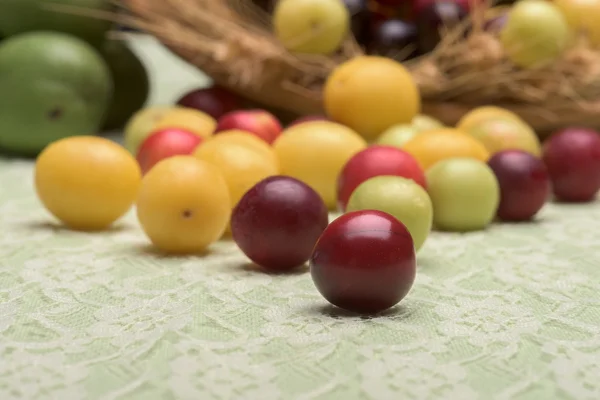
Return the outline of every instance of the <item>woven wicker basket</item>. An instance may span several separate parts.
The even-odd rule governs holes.
[[[363,53],[352,37],[347,39],[338,53],[332,56],[300,56],[291,54],[284,49],[273,36],[268,16],[248,0],[118,0],[130,10],[132,17],[123,22],[152,34],[175,53],[209,75],[215,82],[259,103],[298,115],[322,113],[321,91],[327,75],[341,62]],[[517,113],[541,134],[569,125],[600,127],[600,53],[590,48],[584,40],[577,41],[553,64],[527,70],[516,69],[505,57],[497,37],[478,28],[482,24],[485,5],[472,11],[468,35],[462,26],[445,33],[442,41],[432,53],[407,63],[420,89],[423,101],[423,112],[436,117],[449,125],[455,124],[462,115],[476,106],[492,104],[504,107]]]

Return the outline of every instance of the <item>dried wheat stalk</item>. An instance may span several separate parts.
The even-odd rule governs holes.
[[[123,22],[142,29],[152,34],[179,56],[197,66],[220,84],[266,105],[302,114],[322,112],[321,90],[326,77],[334,67],[344,61],[363,53],[352,37],[347,39],[339,53],[330,57],[292,55],[281,46],[271,32],[269,17],[249,0],[117,0],[132,12],[133,17]],[[506,58],[497,37],[480,29],[485,6],[472,12],[469,34],[465,34],[465,25],[446,33],[443,40],[432,54],[407,63],[422,93],[424,112],[435,116],[452,125],[472,107],[485,104],[497,104],[515,111],[541,132],[567,125],[582,125],[600,127],[600,52],[591,49],[584,40],[579,40],[555,63],[528,70],[516,69]]]

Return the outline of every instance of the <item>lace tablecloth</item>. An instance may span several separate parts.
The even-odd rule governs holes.
[[[207,257],[170,258],[154,255],[131,212],[113,231],[92,234],[71,232],[56,225],[39,204],[32,190],[32,162],[4,160],[0,162],[0,399],[265,400],[533,399],[600,400],[600,209],[600,205],[548,205],[534,224],[494,225],[488,231],[465,234],[433,233],[419,255],[419,272],[413,291],[399,306],[378,318],[361,318],[333,309],[320,297],[306,271],[285,275],[268,275],[254,271],[231,242],[218,243]]]

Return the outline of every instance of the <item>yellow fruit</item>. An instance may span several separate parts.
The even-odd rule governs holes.
[[[37,159],[35,169],[35,184],[38,196],[43,204],[54,216],[73,229],[84,230],[98,230],[105,229],[127,212],[135,201],[141,181],[141,173],[138,163],[126,149],[107,139],[93,136],[76,136],[57,141],[46,147]]]
[[[417,114],[411,122],[411,126],[413,126],[417,132],[421,132],[431,130],[443,128],[445,127],[443,123],[436,119],[430,116],[423,114]]]
[[[360,56],[352,59],[342,64],[335,69],[328,78],[324,88],[324,103],[327,114],[334,120],[347,126],[356,131],[369,141],[373,141],[385,130],[396,124],[410,124],[415,116],[419,113],[421,105],[419,91],[409,71],[399,63],[388,58],[375,56]]]
[[[504,150],[513,149],[519,149],[530,153],[538,157],[541,155],[541,145],[539,140],[532,128],[524,122],[512,119],[498,118],[484,120],[473,126],[467,133],[482,143],[491,154]]]
[[[215,167],[192,156],[174,156],[160,162],[146,174],[142,182],[137,202],[137,217],[144,231],[154,245],[163,252],[180,254],[189,253],[200,253],[221,237],[229,221],[231,210],[228,190],[224,177]]]
[[[521,118],[516,114],[508,110],[494,106],[481,106],[470,111],[461,118],[457,124],[456,128],[465,132],[467,132],[474,126],[480,123],[481,121],[494,118],[499,118],[512,119],[521,121]]]
[[[157,122],[153,129],[154,131],[166,128],[177,128],[189,131],[199,136],[206,138],[212,135],[216,127],[217,123],[213,117],[205,113],[195,109],[180,107],[175,107],[166,112]]]
[[[499,38],[508,59],[517,66],[523,68],[537,67],[554,62],[568,46],[572,39],[572,34],[564,15],[553,2],[544,0],[517,1],[511,8],[506,21],[501,29]]]
[[[225,143],[235,143],[252,148],[252,149],[261,153],[266,158],[278,165],[278,161],[272,147],[264,141],[251,133],[241,130],[234,129],[232,130],[222,131],[210,138],[211,141],[217,141]]]
[[[336,185],[338,176],[347,161],[355,154],[367,147],[366,141],[350,128],[336,123],[324,121],[316,121],[305,123],[290,127],[277,139],[273,145],[280,164],[281,173],[298,179],[309,185],[319,194],[330,209],[335,209],[337,204]]]
[[[598,22],[600,19],[600,0],[554,0],[554,3],[562,13],[571,29],[576,32],[584,32],[590,40],[592,44],[596,46],[600,45],[600,25]]]
[[[149,107],[141,110],[134,114],[128,122],[124,130],[124,138],[125,146],[133,155],[137,154],[138,149],[141,144],[152,132],[156,124],[172,107]]]
[[[405,144],[403,149],[413,155],[424,170],[429,168],[441,160],[460,157],[465,158],[473,158],[482,161],[487,161],[489,157],[489,153],[482,143],[461,131],[450,128],[442,129],[424,132],[416,136]]]
[[[276,175],[280,172],[278,166],[274,157],[266,155],[266,151],[260,151],[252,146],[238,142],[214,139],[215,140],[209,140],[199,146],[194,153],[194,156],[215,166],[223,175],[229,189],[230,199],[230,207],[233,208],[245,193],[257,183],[270,176]]]
[[[347,35],[350,27],[350,17],[348,9],[342,0],[283,0],[278,2],[273,13],[273,24],[274,32],[279,41],[289,50],[296,53],[315,54],[328,54],[338,49]]]

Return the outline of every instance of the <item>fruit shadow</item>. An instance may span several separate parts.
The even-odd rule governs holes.
[[[17,160],[21,160],[30,161],[35,160],[38,154],[36,153],[27,154],[23,154],[4,149],[0,148],[0,159],[10,160],[12,161]]]
[[[54,233],[74,233],[97,234],[99,235],[114,234],[130,230],[130,226],[123,224],[116,224],[104,229],[92,230],[81,230],[69,227],[63,224],[57,222],[43,221],[35,221],[31,222],[27,222],[20,225],[22,229],[33,231],[51,231]]]
[[[199,258],[207,257],[213,254],[213,253],[209,248],[201,252],[189,253],[170,253],[160,250],[151,244],[145,243],[137,246],[133,246],[132,248],[128,250],[129,253],[135,255],[148,256],[153,258],[177,260],[178,259],[184,260],[188,260],[192,257],[201,257]]]
[[[402,304],[399,304],[389,309],[376,313],[362,313],[352,312],[335,306],[330,304],[323,304],[321,305],[314,305],[306,307],[305,313],[314,316],[325,317],[337,319],[356,319],[367,320],[388,319],[392,318],[395,319],[403,319],[409,316],[409,309]]]
[[[254,263],[250,262],[244,262],[237,267],[246,272],[269,275],[274,276],[293,276],[305,274],[309,272],[308,265],[305,264],[301,266],[294,268],[290,270],[268,270]]]

